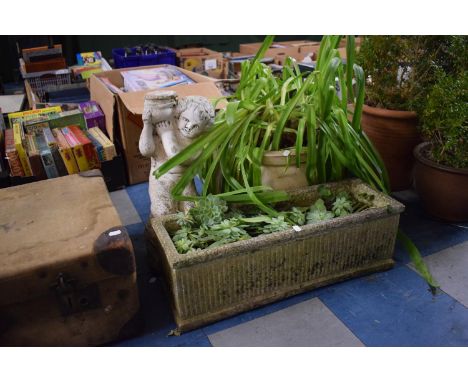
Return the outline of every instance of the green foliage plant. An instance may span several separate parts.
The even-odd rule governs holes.
[[[243,62],[240,83],[232,97],[219,99],[227,102],[226,107],[218,112],[213,125],[209,132],[196,140],[190,145],[159,167],[153,174],[158,178],[189,159],[197,156],[170,193],[175,200],[195,200],[207,198],[211,194],[229,203],[251,204],[266,215],[252,218],[276,227],[286,227],[286,223],[292,223],[291,217],[278,211],[272,205],[289,199],[287,192],[274,190],[261,184],[261,163],[265,151],[295,148],[297,153],[307,151],[306,176],[310,185],[336,181],[352,176],[358,177],[376,189],[389,193],[388,177],[381,159],[361,128],[361,118],[365,95],[365,78],[363,69],[354,63],[355,51],[354,36],[348,36],[346,44],[347,58],[345,65],[337,50],[342,36],[324,36],[321,43],[315,70],[310,73],[301,73],[295,61],[287,59],[280,77],[273,75],[270,68],[260,62],[273,40],[273,35],[267,37],[253,60]],[[400,232],[399,236],[415,264],[434,292],[437,286],[424,264],[418,250],[407,236]],[[203,181],[202,196],[184,196],[183,191],[197,174]],[[200,240],[207,245],[219,245],[209,236]],[[183,249],[195,247],[184,240],[179,244]],[[354,113],[348,114],[348,104],[353,104]],[[235,239],[228,235],[223,242],[228,242]],[[240,219],[239,224],[250,223],[244,219]],[[299,154],[295,166],[300,167]],[[282,215],[285,219],[272,220]],[[260,227],[254,227],[255,235]],[[335,91],[338,84],[340,92]],[[192,237],[188,234],[183,239]]]
[[[425,85],[424,91],[418,99],[416,107],[421,120],[421,130],[424,138],[432,143],[426,157],[448,167],[468,169],[468,40],[468,36],[461,36],[447,35],[445,36],[433,36],[419,37],[423,40],[422,49],[430,59],[426,70],[427,76],[423,77]]]
[[[413,67],[413,44],[415,41],[412,36],[402,36],[393,35],[389,36],[364,36],[360,49],[357,55],[357,61],[363,68],[366,74],[368,80],[366,85],[366,104],[370,106],[394,110],[411,110],[411,106],[410,101],[413,95],[414,84],[416,80],[415,73],[409,68]]]
[[[279,214],[269,205],[289,198],[285,192],[272,190],[261,184],[261,164],[265,151],[295,148],[297,152],[307,151],[307,178],[310,185],[340,180],[353,175],[362,179],[378,189],[388,190],[388,180],[382,163],[374,148],[362,131],[360,123],[364,98],[364,72],[353,62],[354,50],[354,36],[347,38],[348,62],[344,64],[337,50],[341,36],[325,36],[322,41],[315,70],[310,73],[301,73],[294,60],[287,60],[281,76],[274,76],[270,68],[259,62],[273,40],[273,36],[268,36],[253,61],[243,62],[241,80],[235,93],[227,99],[227,106],[218,112],[212,129],[155,171],[155,177],[161,177],[175,166],[198,154],[198,158],[187,169],[172,191],[174,199],[188,199],[181,193],[197,173],[203,180],[203,195],[215,194],[229,202],[251,203],[274,218]],[[348,103],[353,103],[355,111],[351,119],[348,115]],[[300,166],[299,155],[292,165]],[[335,90],[338,83],[341,95]],[[355,91],[352,85],[353,79],[356,83]]]

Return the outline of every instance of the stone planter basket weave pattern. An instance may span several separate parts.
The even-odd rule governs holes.
[[[164,273],[170,295],[178,331],[185,331],[288,296],[360,275],[391,268],[394,263],[392,259],[400,213],[405,209],[403,205],[387,196],[377,192],[357,179],[330,184],[331,189],[344,188],[356,197],[361,193],[374,194],[373,207],[361,212],[311,225],[302,226],[299,232],[290,230],[264,235],[211,249],[183,254],[177,252],[168,233],[178,228],[173,215],[152,219],[147,226],[147,236],[152,263]],[[314,186],[290,192],[292,205],[309,206],[318,198],[318,187]]]

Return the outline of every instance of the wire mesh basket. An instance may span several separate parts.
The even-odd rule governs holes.
[[[28,81],[34,93],[42,100],[43,102],[47,87],[54,86],[71,84],[71,74],[69,70],[65,70],[55,71],[58,72],[65,72],[63,73],[59,73],[51,74],[53,73],[48,73],[38,76],[31,77],[27,78]]]
[[[46,92],[47,87],[51,86],[67,85],[72,83],[72,77],[70,69],[64,69],[47,71],[30,73],[26,73],[23,60],[20,58],[20,69],[23,79],[27,81],[35,95],[41,100],[39,101],[44,101],[44,97]]]

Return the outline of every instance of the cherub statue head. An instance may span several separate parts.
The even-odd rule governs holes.
[[[212,124],[214,120],[215,112],[213,107],[209,101],[205,98],[200,96],[186,96],[188,97],[181,98],[176,106],[175,115],[178,130],[186,138],[194,139],[207,130]]]

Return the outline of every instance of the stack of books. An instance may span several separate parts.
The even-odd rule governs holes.
[[[168,87],[181,84],[190,84],[195,82],[183,73],[175,68],[171,67],[158,67],[156,68],[143,69],[123,71],[121,73],[124,79],[124,88],[125,92],[143,91]]]
[[[66,69],[66,62],[62,52],[62,45],[57,44],[52,46],[44,46],[26,49],[22,49],[22,58],[20,61],[21,69],[26,73],[32,73],[53,70]]]
[[[11,127],[5,130],[5,152],[10,168],[10,176],[28,177],[33,176],[39,180],[48,179],[98,168],[100,168],[102,162],[112,160],[116,155],[115,146],[98,127],[87,128],[83,112],[79,110],[61,111],[60,106],[9,114],[8,118]]]

